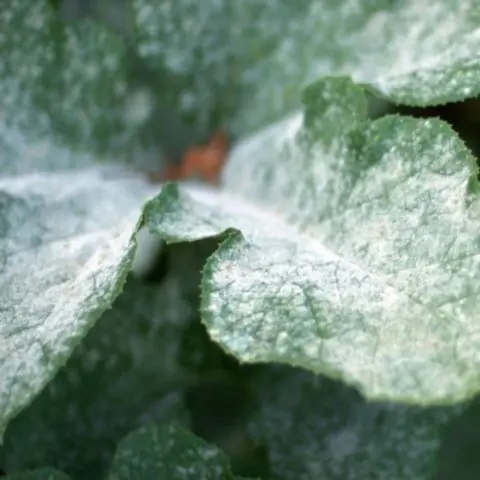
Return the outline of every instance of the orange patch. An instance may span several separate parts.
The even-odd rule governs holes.
[[[180,165],[175,165],[169,164],[162,175],[154,174],[149,176],[152,181],[179,180],[187,178],[196,177],[208,183],[214,184],[218,184],[221,171],[225,162],[228,153],[229,145],[229,140],[226,133],[218,130],[212,137],[208,144],[203,146],[190,147],[184,155]]]

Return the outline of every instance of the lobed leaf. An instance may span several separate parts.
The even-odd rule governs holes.
[[[398,400],[422,404],[455,402],[474,395],[480,388],[477,376],[479,340],[477,324],[479,222],[480,218],[475,160],[449,127],[441,121],[390,116],[371,122],[366,118],[363,92],[346,78],[327,78],[305,90],[305,115],[299,114],[237,145],[225,170],[223,190],[215,191],[192,186],[184,189],[169,185],[146,206],[145,222],[166,238],[191,240],[224,233],[227,237],[205,266],[202,287],[202,313],[211,337],[242,362],[282,362],[341,379],[359,388],[368,398]]]

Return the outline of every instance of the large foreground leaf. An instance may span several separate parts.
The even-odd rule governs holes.
[[[223,190],[165,188],[146,208],[146,223],[166,238],[192,240],[219,233],[233,226],[244,234],[233,231],[206,264],[202,288],[204,320],[212,338],[243,362],[284,362],[340,378],[359,387],[366,396],[424,403],[458,401],[480,390],[478,377],[480,338],[476,320],[478,313],[479,234],[480,216],[474,159],[449,127],[438,120],[422,120],[393,116],[370,122],[366,119],[363,93],[347,79],[327,79],[310,87],[305,94],[306,110],[304,118],[300,114],[240,144],[233,153],[225,173]]]
[[[126,283],[125,290],[76,348],[71,358],[34,402],[10,423],[5,436],[4,453],[6,470],[10,472],[46,465],[54,466],[78,479],[103,478],[119,440],[133,429],[153,421],[184,422],[189,420],[183,404],[183,390],[191,385],[195,378],[195,363],[189,356],[201,353],[195,347],[195,339],[190,339],[188,350],[184,347],[184,338],[192,321],[197,319],[193,304],[188,297],[191,292],[184,285],[189,282],[186,272],[177,272],[167,277],[161,286],[147,286],[131,277]]]
[[[114,169],[98,168],[28,173],[0,177],[0,386],[0,439],[9,420],[28,404],[67,360],[75,346],[104,311],[109,308],[121,289],[131,264],[135,246],[134,237],[141,212],[142,201],[154,192],[144,181]]]
[[[132,0],[137,32],[138,53],[159,71],[161,82],[169,92],[165,99],[201,129],[210,122],[225,124],[237,135],[242,135],[277,120],[300,105],[300,90],[307,84],[323,75],[349,74],[395,102],[418,105],[429,105],[475,97],[480,91],[480,6],[476,0],[405,1],[307,0],[288,2],[281,0],[244,0],[240,2],[210,0],[199,3],[193,0],[179,0],[173,3],[162,0]]]
[[[304,480],[318,478],[326,480],[342,480],[346,479],[371,480],[393,479],[398,480],[425,480],[455,478],[464,479],[477,478],[480,471],[477,464],[476,470],[466,468],[476,456],[471,448],[468,455],[453,452],[451,447],[447,450],[442,447],[452,430],[446,426],[456,420],[464,406],[426,408],[384,403],[371,403],[364,401],[356,391],[338,382],[290,368],[267,368],[256,384],[260,397],[259,407],[249,426],[254,439],[267,447],[273,471],[273,478],[280,480]],[[470,440],[464,434],[469,432],[464,428],[462,432],[458,432],[453,439],[465,448]],[[455,467],[449,470],[445,467],[447,457]]]

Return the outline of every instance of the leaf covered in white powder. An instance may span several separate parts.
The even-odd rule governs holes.
[[[346,78],[329,78],[311,85],[304,94],[305,111],[237,145],[227,165],[221,191],[169,185],[146,208],[145,222],[167,239],[195,239],[227,232],[221,246],[205,265],[202,287],[202,314],[212,338],[243,362],[283,362],[341,379],[357,387],[368,397],[423,403],[454,402],[471,396],[480,389],[478,378],[480,337],[476,321],[478,314],[479,231],[480,219],[475,160],[448,125],[440,121],[388,116],[372,122],[367,119],[363,92]]]
[[[112,460],[116,444],[133,429],[152,422],[188,422],[189,417],[183,402],[183,392],[195,379],[196,362],[192,359],[201,352],[194,346],[198,339],[190,338],[186,341],[192,323],[197,321],[195,306],[187,299],[192,292],[185,286],[192,271],[170,273],[161,285],[148,286],[131,276],[126,282],[123,292],[78,345],[67,362],[29,407],[10,423],[5,435],[3,450],[4,468],[10,472],[46,465],[54,466],[78,479],[103,479]]]
[[[54,136],[70,146],[91,151],[121,151],[134,135],[137,127],[129,109],[130,96],[128,88],[126,49],[122,40],[106,28],[90,20],[84,20],[68,23],[61,21],[47,1],[29,3],[21,0],[5,0],[0,3],[0,114],[0,122],[20,130],[32,140],[42,141],[46,135]]]
[[[174,480],[207,480],[211,479],[226,480],[234,480],[226,455],[215,446],[210,445],[182,428],[174,426],[152,426],[142,428],[130,434],[120,442],[109,476],[107,480],[129,480],[133,478],[140,480],[149,480],[155,478],[162,478]]]
[[[29,173],[16,171],[14,175],[0,175],[0,383],[0,437],[10,420],[33,399],[66,361],[75,346],[104,311],[109,308],[121,289],[131,265],[135,249],[134,239],[143,201],[155,191],[142,180],[123,171],[104,166]]]
[[[430,105],[472,98],[480,93],[480,7],[477,0],[404,1],[306,0],[287,2],[280,0],[244,0],[240,2],[225,0],[178,0],[172,3],[161,0],[133,0],[138,53],[160,73],[163,84],[168,86],[168,101],[201,129],[213,121],[225,125],[237,135],[243,135],[276,121],[299,107],[301,88],[321,76],[348,74],[394,102],[415,105]]]

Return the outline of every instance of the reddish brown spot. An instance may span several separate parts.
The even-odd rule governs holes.
[[[189,148],[184,155],[180,165],[169,164],[163,173],[153,173],[149,175],[150,181],[161,181],[170,180],[174,181],[193,177],[197,177],[208,183],[217,184],[228,153],[229,145],[229,140],[226,134],[221,131],[217,131],[205,146],[198,146]]]

